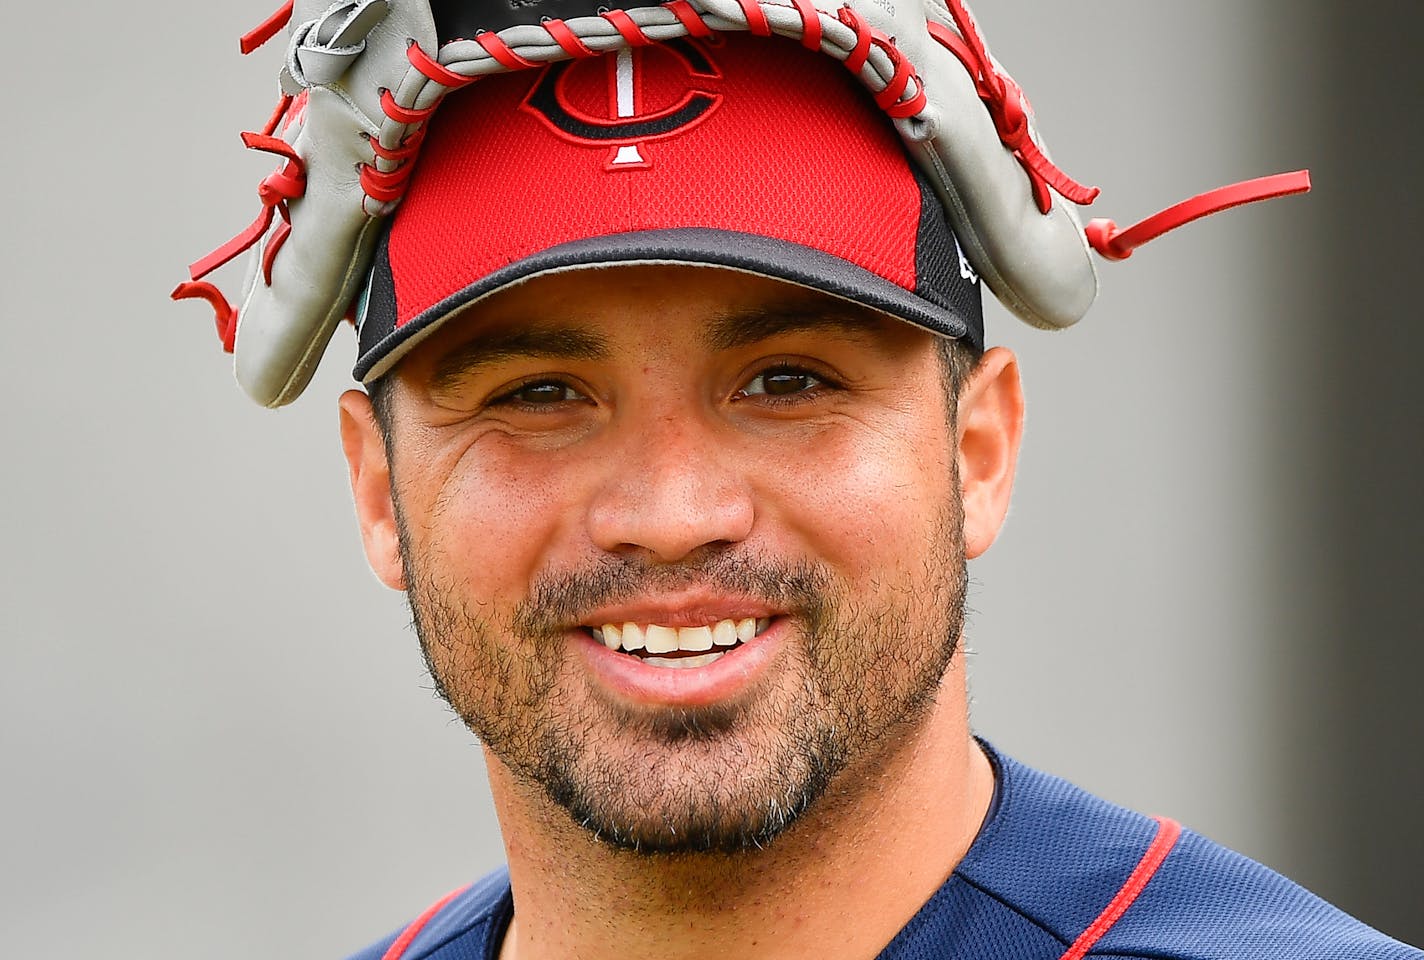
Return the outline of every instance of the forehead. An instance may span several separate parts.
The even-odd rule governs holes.
[[[395,367],[402,379],[437,380],[451,372],[521,356],[546,356],[580,360],[614,360],[632,351],[674,350],[683,358],[732,350],[783,336],[808,333],[838,341],[857,341],[873,349],[892,351],[909,342],[934,339],[931,333],[865,306],[782,281],[720,268],[679,265],[633,265],[572,271],[538,277],[506,289],[453,315]]]

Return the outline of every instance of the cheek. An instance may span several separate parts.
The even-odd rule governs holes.
[[[462,453],[426,464],[419,486],[425,544],[450,575],[467,586],[475,596],[523,598],[532,577],[548,563],[557,544],[568,544],[575,494],[570,470],[556,458],[521,456],[494,436],[469,445]]]
[[[955,497],[949,427],[943,420],[902,414],[867,422],[853,422],[825,434],[807,446],[785,450],[767,460],[769,485],[765,499],[765,512],[818,555],[852,577],[879,578],[904,557],[921,555],[921,550],[941,536],[944,520]]]

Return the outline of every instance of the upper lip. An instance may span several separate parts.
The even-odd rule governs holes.
[[[722,620],[760,619],[773,617],[783,612],[762,600],[733,594],[698,592],[629,600],[597,608],[580,619],[579,626],[600,627],[606,624],[620,625],[624,623],[657,624],[672,627],[692,627],[712,625]]]

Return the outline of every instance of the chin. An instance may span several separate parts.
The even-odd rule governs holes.
[[[778,737],[776,744],[737,735],[740,731],[760,732],[755,725],[720,717],[683,714],[655,720],[653,726],[667,731],[665,736],[599,744],[596,750],[555,751],[532,777],[545,794],[598,842],[639,855],[735,854],[767,848],[821,798],[845,763],[845,750],[831,731],[807,729],[794,738]]]

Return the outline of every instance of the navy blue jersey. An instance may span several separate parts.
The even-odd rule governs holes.
[[[996,795],[979,835],[949,879],[880,953],[878,960],[1079,960],[1267,960],[1424,960],[1424,953],[1371,929],[1268,868],[1167,821],[1150,818],[1107,803],[1062,780],[1021,765],[985,746],[996,772]],[[514,909],[507,872],[503,869],[448,898],[411,925],[352,958],[358,960],[494,960]]]

